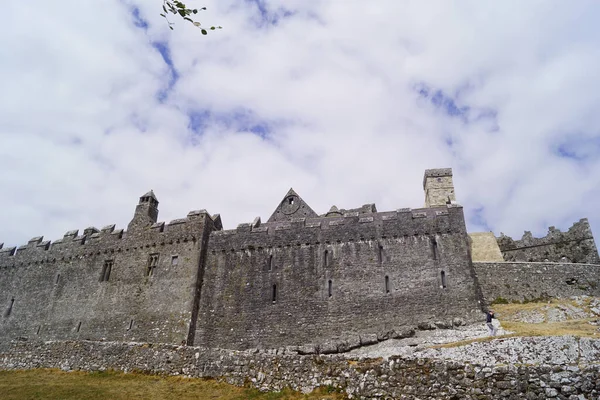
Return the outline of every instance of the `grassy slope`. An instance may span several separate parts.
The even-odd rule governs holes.
[[[288,390],[281,392],[262,393],[255,389],[243,388],[212,380],[146,375],[131,373],[126,374],[118,372],[64,372],[57,370],[39,369],[27,371],[0,371],[0,397],[4,400],[39,399],[78,399],[94,400],[98,399],[125,400],[145,399],[143,400],[170,399],[184,400],[191,399],[214,399],[237,400],[247,399],[266,400],[288,400],[303,399],[310,400],[323,399],[334,400],[346,398],[340,393],[328,393],[327,389],[323,388],[308,395],[304,395]]]

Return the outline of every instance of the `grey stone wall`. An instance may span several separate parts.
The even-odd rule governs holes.
[[[125,343],[75,342],[24,342],[0,343],[0,369],[60,368],[64,370],[106,370],[139,371],[162,374],[220,378],[238,385],[248,382],[263,390],[278,390],[287,387],[308,392],[319,386],[331,386],[345,391],[351,398],[440,399],[574,399],[596,399],[600,394],[600,370],[597,363],[600,347],[597,340],[582,338],[566,346],[560,359],[560,364],[553,363],[550,358],[548,364],[538,365],[525,364],[485,365],[432,359],[392,357],[388,359],[349,359],[339,355],[325,356],[300,356],[283,352],[266,352],[252,351],[242,352],[180,346]],[[482,358],[493,358],[494,351],[489,348]],[[501,341],[486,343],[492,348]],[[538,338],[529,338],[531,343]]]
[[[563,263],[508,262],[474,262],[474,267],[485,298],[488,303],[500,298],[512,301],[520,301],[544,298],[557,298],[584,295],[600,296],[600,265]]]
[[[201,277],[201,254],[213,222],[206,212],[191,212],[186,218],[166,223],[153,223],[148,218],[142,224],[140,204],[128,231],[114,230],[114,225],[102,229],[88,228],[81,234],[76,231],[68,232],[64,238],[53,243],[43,242],[41,237],[32,239],[27,245],[0,253],[0,342],[15,337],[49,339],[131,340],[155,342],[177,343],[193,341],[198,299],[198,281]],[[109,267],[110,273],[106,281],[103,277]],[[151,255],[157,260],[151,269]],[[152,214],[158,211],[148,209]]]
[[[534,238],[530,232],[526,231],[521,240],[515,240],[502,234],[497,240],[505,261],[554,262],[566,262],[596,264],[600,264],[600,259],[588,220],[585,218],[577,222],[566,232],[562,232],[554,227],[549,227],[549,232],[544,238]]]
[[[342,217],[299,219],[285,222],[242,224],[236,230],[213,232],[210,238],[195,344],[204,346],[243,349],[256,347],[271,348],[294,345],[318,345],[323,352],[334,352],[341,343],[357,341],[359,337],[386,337],[416,326],[432,324],[451,327],[455,317],[469,320],[481,318],[473,269],[470,265],[469,250],[462,207],[450,205],[436,208],[362,214],[350,213]]]

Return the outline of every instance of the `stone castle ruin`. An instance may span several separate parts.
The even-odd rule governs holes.
[[[553,228],[545,238],[534,238],[527,232],[520,241],[490,233],[467,233],[463,209],[456,201],[451,169],[434,169],[424,171],[425,208],[378,212],[373,203],[354,209],[333,208],[320,216],[292,189],[285,195],[266,223],[259,217],[232,230],[223,230],[220,216],[200,209],[170,223],[158,222],[158,200],[152,190],[141,197],[126,231],[110,226],[71,231],[52,243],[37,236],[19,248],[0,248],[0,343],[15,340],[76,340],[161,343],[237,350],[294,347],[301,353],[336,353],[390,338],[402,337],[411,330],[445,328],[482,320],[482,311],[495,299],[519,300],[599,293],[600,261],[587,219],[582,219],[565,233]]]

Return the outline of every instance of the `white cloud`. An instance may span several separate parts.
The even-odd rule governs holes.
[[[600,17],[597,2],[457,2],[263,1],[267,22],[254,2],[233,0],[188,1],[189,5],[209,7],[198,15],[201,22],[225,27],[204,37],[191,25],[178,20],[172,32],[160,16],[160,1],[105,2],[82,5],[76,1],[9,3],[0,38],[0,140],[0,240],[16,246],[39,234],[56,240],[67,230],[114,223],[126,227],[139,196],[153,187],[161,203],[161,220],[180,218],[193,209],[205,208],[212,213],[220,213],[227,228],[260,215],[265,221],[291,185],[320,214],[333,204],[347,208],[375,202],[380,210],[422,206],[421,178],[425,168],[453,166],[459,202],[464,203],[472,231],[488,228],[517,236],[526,229],[542,235],[549,224],[565,229],[585,215],[600,233],[600,218],[594,206],[600,194],[600,114],[595,110],[600,101],[600,37],[596,22]],[[239,131],[240,122],[231,120],[242,111],[253,123],[269,127],[266,137]],[[430,101],[437,92],[458,109],[469,107],[469,122]],[[166,43],[179,78],[169,91],[170,69],[153,43]],[[191,112],[204,116],[198,133],[189,128]],[[148,23],[147,30],[134,25],[133,6]],[[430,90],[427,99],[418,93],[419,84]],[[167,98],[159,102],[157,94],[167,89]],[[482,110],[493,110],[486,117],[476,118]]]

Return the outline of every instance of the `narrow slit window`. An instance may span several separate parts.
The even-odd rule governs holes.
[[[106,260],[103,267],[102,272],[100,279],[101,282],[106,281],[110,280],[109,279],[113,264],[113,260]]]
[[[385,290],[386,294],[388,294],[390,293],[390,289],[389,276],[385,276]]]
[[[127,329],[128,331],[132,329],[133,327],[134,321],[135,320],[131,319],[129,325]]]
[[[81,324],[83,323],[79,322],[77,326],[77,328],[76,332],[80,332]]]
[[[332,280],[329,280],[328,283],[328,297],[331,298],[333,294],[333,289]]]
[[[13,307],[15,300],[13,297],[10,302],[9,306],[5,314],[5,317],[9,317],[11,315]]]
[[[437,256],[438,248],[437,242],[434,236],[431,239],[431,244],[433,260],[437,260]]]
[[[178,265],[178,256],[176,255],[174,256],[172,256],[171,261],[171,265],[174,266]]]
[[[159,258],[159,254],[151,254],[149,257],[147,271],[147,277],[148,275],[150,277],[154,275],[155,270],[158,265]]]
[[[278,285],[274,284],[272,286],[272,301],[274,304],[277,300],[277,286]]]
[[[273,254],[269,255],[267,263],[268,271],[272,271],[273,267]]]
[[[378,259],[379,263],[382,263],[384,258],[383,247],[384,246],[380,245],[378,247]]]
[[[57,274],[55,282],[55,285],[59,283],[60,277],[62,275],[58,274]]]
[[[329,266],[329,252],[328,250],[324,250],[323,257],[323,266],[325,267]]]
[[[39,335],[40,334],[41,326],[40,324],[37,328],[36,333],[36,335]]]
[[[442,288],[447,288],[446,275],[445,271],[441,271],[441,276]]]

